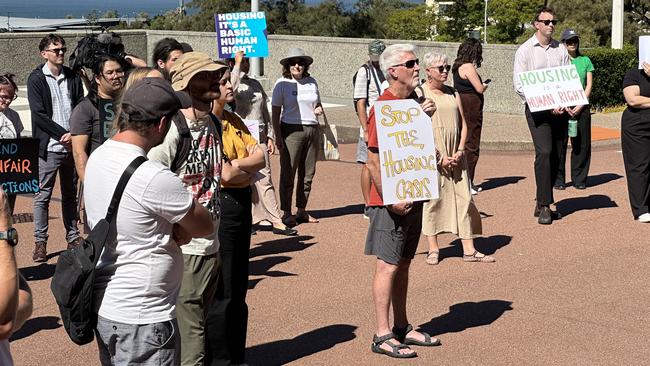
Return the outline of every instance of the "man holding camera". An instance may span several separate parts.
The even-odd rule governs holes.
[[[47,252],[49,205],[58,170],[60,174],[62,216],[65,228],[68,247],[78,245],[79,239],[77,204],[77,180],[71,148],[70,117],[72,109],[81,101],[84,93],[81,78],[69,68],[64,66],[64,56],[67,50],[64,38],[55,34],[48,34],[39,43],[40,56],[47,62],[33,70],[28,79],[28,99],[31,112],[33,136],[39,139],[39,182],[40,190],[33,199],[35,248],[32,257],[35,262],[47,262]]]

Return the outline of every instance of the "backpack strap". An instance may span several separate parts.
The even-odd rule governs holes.
[[[175,173],[178,169],[181,163],[186,160],[189,155],[191,147],[191,133],[186,120],[184,114],[179,110],[176,114],[172,119],[178,131],[179,135],[179,143],[177,148],[176,153],[172,161],[170,166],[170,170]]]
[[[366,107],[370,106],[369,101],[369,90],[371,75],[369,64],[363,64],[363,66],[366,72],[366,78],[367,82],[366,89]]]
[[[221,122],[217,116],[212,113],[209,114],[213,122],[214,123],[220,138],[221,139],[222,138],[223,130],[223,126]]]
[[[144,156],[139,156],[132,161],[126,169],[120,178],[117,185],[111,200],[105,219],[110,225],[119,207],[122,195],[125,188],[132,175],[140,165],[148,159]]]
[[[383,73],[377,73],[377,71],[375,67],[369,62],[368,64],[365,64],[369,74],[371,74],[372,75],[368,77],[370,78],[371,76],[375,83],[377,90],[378,94],[381,95],[381,88],[380,84],[385,80],[385,77],[383,77]]]

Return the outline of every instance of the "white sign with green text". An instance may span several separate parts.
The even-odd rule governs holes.
[[[433,129],[431,119],[414,99],[405,100],[377,101],[374,105],[379,151],[381,179],[383,201],[385,205],[393,204],[402,201],[420,201],[438,198],[438,173],[436,169],[436,156]]]
[[[560,107],[569,107],[590,104],[585,94],[575,65],[563,66],[522,72],[516,75],[523,89],[526,100],[531,112],[535,112],[554,109]]]

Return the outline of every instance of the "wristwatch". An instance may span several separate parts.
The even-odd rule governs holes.
[[[0,240],[6,240],[9,244],[12,247],[17,245],[18,243],[18,233],[16,229],[12,227],[10,227],[5,231],[0,231]]]

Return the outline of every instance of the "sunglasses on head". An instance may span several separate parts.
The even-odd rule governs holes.
[[[415,67],[415,65],[419,65],[419,59],[415,58],[417,59],[413,59],[400,64],[393,65],[392,67],[404,66],[405,67],[408,69],[411,69]]]
[[[436,69],[441,73],[446,72],[449,73],[451,66],[449,65],[440,65],[442,66],[432,67]]]
[[[551,20],[544,20],[536,19],[537,22],[540,22],[547,26],[550,24],[556,25],[558,22],[559,21],[555,19]]]
[[[304,60],[300,59],[292,59],[288,60],[288,65],[291,66],[297,65],[300,66],[305,66],[306,64]]]

